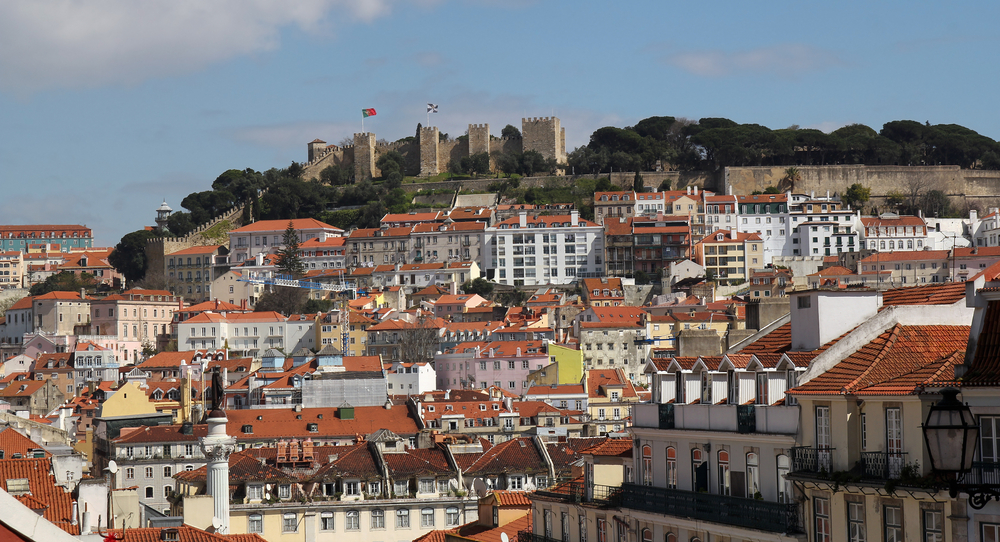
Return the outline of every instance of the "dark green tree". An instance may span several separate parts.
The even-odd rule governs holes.
[[[859,183],[853,183],[847,190],[841,198],[844,203],[856,208],[865,204],[869,200],[872,190]]]
[[[299,239],[299,235],[290,219],[288,225],[283,235],[283,245],[276,253],[276,268],[282,274],[291,276],[297,279],[305,275],[306,270],[299,251],[300,247]]]
[[[780,194],[781,192],[779,188],[775,186],[769,186],[764,189],[763,193],[766,194]]]
[[[643,178],[639,171],[636,171],[633,181],[633,191],[638,192],[645,192],[645,187]]]
[[[381,155],[376,163],[376,167],[380,169],[382,173],[382,179],[384,179],[393,172],[397,172],[402,176],[405,172],[405,159],[397,150],[391,150]]]
[[[109,264],[122,274],[126,281],[127,285],[140,280],[146,275],[148,263],[145,251],[148,240],[159,236],[158,232],[142,229],[125,235],[113,249],[108,259]]]
[[[477,294],[484,298],[488,298],[492,295],[494,288],[493,284],[484,278],[480,277],[470,281],[465,282],[462,286],[463,292],[470,295]]]
[[[49,276],[43,282],[32,285],[29,291],[30,296],[36,296],[55,291],[62,291],[79,292],[81,288],[92,292],[96,286],[94,276],[88,273],[81,273],[79,276],[70,271],[62,271],[62,272]]]
[[[522,137],[521,133],[519,129],[508,123],[501,131],[501,138],[507,138],[518,139]]]

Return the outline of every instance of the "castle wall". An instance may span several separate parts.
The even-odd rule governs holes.
[[[165,273],[166,267],[165,255],[196,246],[218,245],[229,246],[228,228],[212,229],[221,222],[228,221],[232,229],[242,227],[242,219],[243,206],[236,206],[196,228],[185,237],[165,237],[149,239],[144,251],[147,259],[147,274],[154,273]]]
[[[854,183],[859,183],[871,189],[873,201],[882,201],[891,191],[908,195],[915,191],[922,193],[932,190],[942,190],[955,204],[965,201],[982,205],[990,205],[1000,199],[1000,171],[962,169],[958,166],[891,166],[835,165],[831,166],[795,166],[801,174],[802,179],[793,187],[779,186],[783,189],[791,189],[799,193],[842,194]],[[731,167],[724,170],[724,182],[732,194],[748,194],[755,190],[763,190],[769,186],[778,186],[788,166],[759,167]]]
[[[463,139],[461,140],[452,140],[441,142],[439,147],[443,162],[441,166],[442,171],[447,170],[448,164],[453,160],[458,161],[471,154],[469,150],[470,146],[468,140]]]
[[[489,154],[491,140],[489,124],[469,124],[468,128],[469,136],[468,144],[469,150],[469,155],[477,154],[485,152]]]
[[[376,151],[376,139],[374,133],[354,133],[354,169],[356,182],[358,182],[380,176],[381,172],[375,167]]]

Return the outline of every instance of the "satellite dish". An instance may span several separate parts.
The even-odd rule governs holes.
[[[268,491],[266,494],[265,492],[265,500],[269,500],[271,499],[271,495]]]
[[[272,485],[270,484],[266,484],[265,486],[267,490],[268,490],[272,489]]]
[[[223,521],[219,518],[217,517],[213,517],[212,522],[213,527],[215,531],[215,532],[219,532],[223,527],[224,525]]]
[[[536,488],[535,484],[529,481],[524,484],[524,487],[525,491],[534,491]]]
[[[509,542],[509,538],[507,534],[505,533],[501,533],[501,538],[502,542]]]
[[[118,472],[119,468],[115,460],[110,460],[106,469],[107,470],[112,474],[116,474]]]
[[[452,490],[457,490],[459,487],[458,480],[452,477],[449,481],[449,488]]]
[[[488,493],[488,488],[486,484],[482,479],[476,478],[474,481],[472,486],[474,491],[479,498],[483,497]]]

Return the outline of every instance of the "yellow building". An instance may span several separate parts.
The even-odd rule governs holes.
[[[583,354],[580,350],[552,343],[547,345],[550,364],[542,368],[529,373],[528,380],[538,385],[556,385],[579,384],[583,377]]]
[[[758,233],[741,233],[734,230],[719,230],[706,237],[696,244],[694,250],[694,258],[696,263],[705,267],[706,275],[722,281],[739,284],[748,281],[752,269],[759,269],[764,267],[763,254],[763,243]]]
[[[332,345],[349,356],[363,355],[366,351],[367,333],[368,327],[378,323],[358,312],[351,310],[348,315],[349,320],[348,324],[347,349],[342,343],[344,338],[340,311],[332,311],[318,316],[315,327],[316,343],[320,349],[328,345]]]
[[[111,392],[101,405],[98,417],[104,418],[143,414],[157,414],[156,402],[151,401],[137,382],[128,382]]]
[[[623,432],[631,415],[631,405],[640,401],[640,397],[635,387],[621,368],[608,368],[587,370],[585,383],[588,396],[587,410],[590,415],[591,423],[596,425],[596,431],[598,435],[604,435],[610,432]]]

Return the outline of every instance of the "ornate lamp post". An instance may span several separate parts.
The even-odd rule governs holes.
[[[973,469],[973,462],[979,434],[979,427],[969,407],[957,400],[958,389],[947,388],[941,391],[943,399],[931,407],[922,429],[929,454],[932,470],[943,480],[948,481],[950,494],[954,498],[961,492],[969,493],[971,507],[980,510],[991,498],[1000,501],[1000,485],[982,483],[981,476],[974,476],[966,481],[966,477]]]

